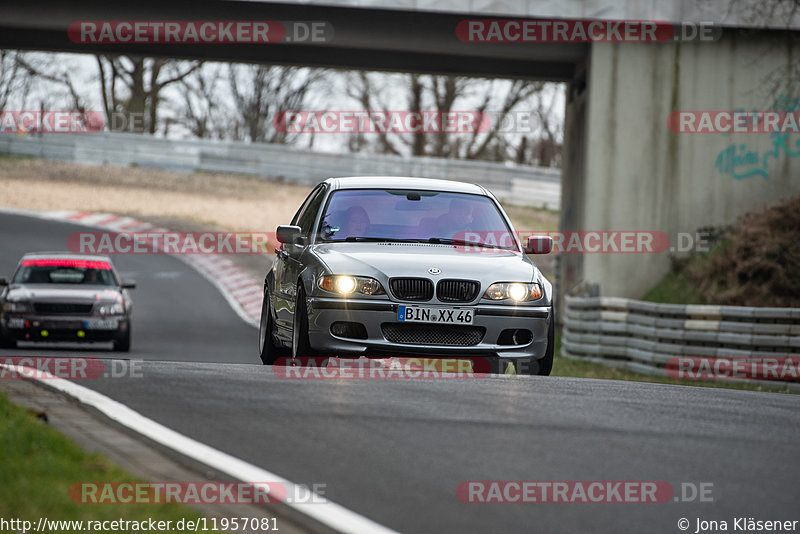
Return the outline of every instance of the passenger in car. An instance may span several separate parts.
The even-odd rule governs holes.
[[[462,199],[453,199],[450,203],[448,212],[441,215],[437,218],[434,226],[437,233],[436,237],[451,238],[454,234],[465,231],[472,220],[472,207],[470,203]]]

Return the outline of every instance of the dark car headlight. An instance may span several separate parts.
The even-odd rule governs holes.
[[[94,312],[97,315],[123,315],[125,311],[123,303],[119,302],[109,302],[107,303],[99,303],[95,305]]]
[[[24,313],[31,312],[32,308],[30,302],[26,301],[8,301],[3,303],[2,311],[9,313]]]
[[[379,282],[373,278],[369,277],[342,275],[324,275],[318,281],[318,286],[322,289],[329,292],[345,295],[356,293],[367,295],[380,295],[386,293]]]
[[[542,297],[543,293],[541,286],[537,283],[502,282],[490,285],[485,292],[483,298],[496,301],[505,300],[510,300],[514,302],[524,302],[537,300]]]

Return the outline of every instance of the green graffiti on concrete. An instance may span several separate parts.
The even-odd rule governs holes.
[[[765,152],[761,153],[756,150],[752,150],[745,144],[738,144],[733,143],[721,151],[717,156],[715,166],[720,173],[729,175],[736,179],[742,179],[760,175],[765,179],[769,179],[769,163],[771,159],[776,159],[783,153],[790,157],[800,156],[800,139],[789,139],[789,133],[771,133],[772,147]],[[771,110],[778,111],[796,111],[800,109],[800,97],[791,98],[782,94],[775,99]]]

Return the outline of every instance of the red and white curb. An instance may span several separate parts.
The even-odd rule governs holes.
[[[170,254],[194,269],[218,289],[235,312],[246,322],[258,328],[263,297],[263,285],[252,279],[250,275],[236,266],[234,262],[219,254],[185,255]],[[129,217],[114,214],[79,211],[35,211],[3,208],[1,211],[66,222],[117,232],[152,232],[156,233],[169,232],[170,230]]]

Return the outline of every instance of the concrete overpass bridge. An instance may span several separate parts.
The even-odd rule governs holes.
[[[213,0],[168,2],[143,0],[123,5],[105,0],[88,0],[78,5],[46,0],[5,5],[0,20],[0,48],[143,55],[497,77],[515,77],[567,83],[561,229],[595,231],[631,230],[665,232],[674,239],[679,232],[694,233],[699,227],[731,223],[742,213],[800,193],[800,136],[750,133],[673,133],[667,126],[667,116],[677,110],[799,110],[798,71],[800,15],[780,3],[751,0],[677,0],[662,2],[507,0],[430,0],[259,2]],[[75,42],[67,35],[71,23],[88,20],[141,21],[229,20],[324,21],[333,32],[325,42],[282,42],[275,44],[112,44]],[[658,20],[672,23],[712,21],[719,29],[713,41],[611,42],[466,42],[457,35],[460,22],[476,19],[491,21],[530,19],[540,21],[561,19]],[[562,293],[584,283],[599,284],[602,295],[638,297],[670,269],[668,254],[586,254],[565,254],[559,268]]]

